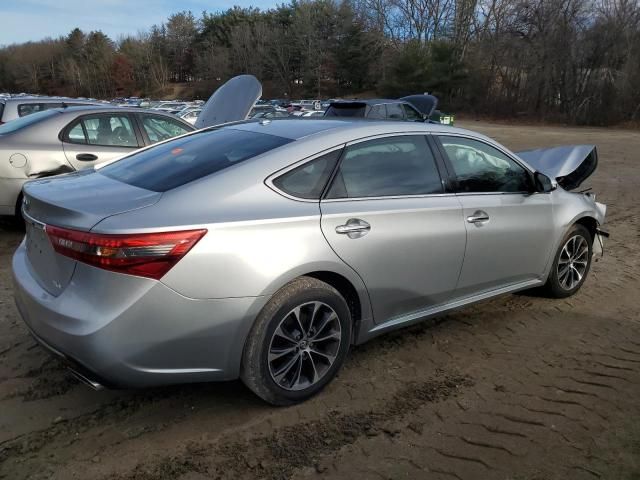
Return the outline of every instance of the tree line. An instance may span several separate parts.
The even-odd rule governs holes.
[[[430,91],[439,97],[444,110],[499,116],[520,116],[582,124],[609,124],[640,119],[640,0],[294,0],[270,10],[237,7],[217,13],[204,12],[198,17],[187,11],[171,15],[165,22],[136,35],[113,39],[98,31],[84,32],[76,28],[66,37],[6,46],[0,50],[0,91],[20,91],[101,98],[135,95],[156,97],[166,95],[174,84],[186,85],[187,95],[206,99],[214,89],[236,74],[251,73],[262,81],[266,98],[330,98],[342,96],[396,96]]]

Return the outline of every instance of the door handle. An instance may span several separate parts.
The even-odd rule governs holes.
[[[365,235],[369,232],[371,228],[370,224],[360,219],[351,218],[345,223],[347,224],[337,226],[335,229],[336,233],[341,234],[345,234],[352,239],[359,238]]]
[[[467,217],[467,222],[477,224],[481,224],[486,222],[490,219],[489,215],[485,212],[481,210],[476,210],[472,215]]]
[[[76,159],[80,161],[93,161],[98,159],[98,156],[93,154],[87,153],[81,153],[76,155]]]

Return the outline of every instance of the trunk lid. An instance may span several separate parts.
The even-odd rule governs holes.
[[[71,280],[76,265],[76,261],[55,252],[45,230],[46,225],[50,225],[84,231],[88,231],[99,222],[109,216],[152,205],[158,201],[162,194],[142,189],[111,179],[92,170],[86,170],[72,174],[38,180],[26,183],[23,190],[23,212],[26,230],[25,242],[31,271],[35,279],[46,291],[55,296],[62,293]]]
[[[516,152],[519,157],[532,167],[557,181],[560,186],[566,190],[572,190],[577,188],[596,170],[598,162],[598,153],[595,145],[572,145]]]

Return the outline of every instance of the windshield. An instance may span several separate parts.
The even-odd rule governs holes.
[[[286,138],[265,134],[225,128],[211,131],[204,131],[168,142],[132,155],[98,169],[100,173],[116,180],[151,191],[162,192],[175,188],[219,171],[281,146],[292,141]]]
[[[0,126],[0,135],[8,134],[24,128],[28,126],[39,122],[56,115],[60,112],[53,110],[49,110],[45,111],[39,112],[30,115],[13,120],[7,123]]]

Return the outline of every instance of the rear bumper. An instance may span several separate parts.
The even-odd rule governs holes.
[[[13,256],[13,275],[16,304],[23,319],[38,341],[71,364],[72,368],[92,382],[119,387],[143,387],[169,384],[233,379],[238,377],[245,339],[255,317],[266,301],[265,297],[214,299],[192,299],[183,296],[157,281],[108,272],[82,264],[77,265],[72,281],[59,296],[52,296],[39,285],[31,273],[24,242]]]

